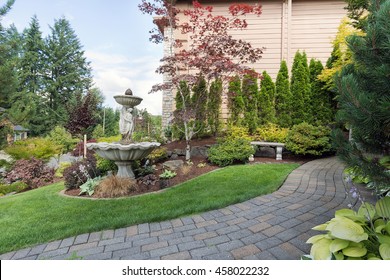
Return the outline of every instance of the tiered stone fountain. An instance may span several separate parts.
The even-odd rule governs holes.
[[[88,143],[86,147],[90,150],[93,150],[100,156],[106,159],[113,160],[118,167],[118,171],[117,176],[124,178],[135,178],[134,173],[131,166],[133,161],[142,159],[146,157],[156,148],[160,146],[160,143],[156,142],[140,142],[136,143],[132,141],[132,133],[134,132],[135,122],[135,112],[134,107],[140,104],[143,99],[139,97],[133,96],[132,92],[129,88],[124,95],[118,95],[114,96],[115,101],[121,105],[122,105],[119,124],[120,132],[122,136],[122,141],[115,143]]]

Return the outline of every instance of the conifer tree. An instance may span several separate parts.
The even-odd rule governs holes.
[[[195,119],[195,131],[197,131],[197,136],[200,137],[204,136],[206,128],[207,112],[207,107],[208,91],[206,81],[203,77],[199,77],[197,82],[192,90],[191,102],[191,106],[194,111]]]
[[[7,28],[3,27],[1,23],[2,18],[10,11],[15,1],[16,0],[8,0],[4,5],[0,7],[0,106],[7,109],[11,107],[11,102],[10,97],[16,92],[17,88],[17,77],[15,71],[15,50],[17,46],[13,40],[12,40]]]
[[[307,66],[307,60],[306,55],[303,55],[298,51],[295,56],[293,65],[291,81],[291,90],[292,100],[291,104],[292,118],[292,124],[298,124],[302,122],[307,121],[308,115],[306,104],[310,96],[310,83],[309,72]]]
[[[44,43],[40,29],[39,22],[36,16],[33,16],[29,26],[23,33],[23,38],[21,46],[21,55],[19,61],[18,69],[19,91],[13,96],[12,114],[17,123],[22,123],[30,129],[30,135],[35,136],[46,130],[47,122],[47,108],[41,107],[45,103],[42,94],[44,90],[44,60],[43,55],[44,47]]]
[[[85,92],[91,87],[92,82],[91,69],[85,57],[79,40],[67,19],[63,18],[55,21],[54,25],[51,29],[51,33],[46,40],[46,46],[45,57],[46,63],[45,90],[47,94],[46,98],[48,101],[49,114],[52,126],[59,124],[65,124],[68,120],[70,107],[74,106],[77,101],[76,96]]]
[[[263,77],[260,84],[260,91],[258,104],[259,114],[259,124],[275,123],[275,85],[268,73],[265,71],[262,73]]]
[[[240,78],[237,76],[230,81],[228,91],[228,105],[230,113],[229,117],[228,122],[233,125],[240,125],[241,123],[243,114],[245,110],[245,105],[244,100],[242,94],[241,86],[241,82]]]
[[[284,59],[281,63],[279,71],[277,77],[275,85],[275,101],[276,121],[279,126],[288,128],[292,126],[291,113],[291,104],[293,100],[291,95],[289,77],[287,64]]]
[[[311,59],[309,68],[310,70],[310,83],[311,87],[310,108],[310,115],[309,119],[311,124],[324,125],[328,125],[332,122],[334,114],[332,110],[331,97],[328,92],[325,88],[325,83],[319,80],[318,77],[322,72],[324,68],[321,61],[315,59]]]
[[[217,81],[213,81],[210,86],[209,92],[209,96],[207,104],[207,118],[208,126],[210,130],[211,133],[215,136],[219,131],[221,123],[220,120],[220,110],[222,102],[222,93],[223,89],[222,85],[222,81],[218,80]]]
[[[249,74],[248,74],[243,77],[242,86],[242,94],[245,106],[244,115],[242,122],[242,124],[248,128],[250,133],[254,132],[259,124],[259,106],[258,108],[259,92],[258,79]]]
[[[353,56],[352,62],[344,67],[336,79],[337,88],[340,95],[338,100],[340,108],[338,115],[339,120],[343,122],[352,129],[351,141],[346,140],[341,130],[336,134],[335,143],[339,156],[350,166],[358,170],[363,176],[367,176],[373,183],[377,191],[383,194],[390,191],[390,121],[390,97],[389,84],[390,62],[390,23],[389,19],[390,9],[390,1],[381,0],[370,1],[369,14],[363,28],[366,33],[366,36],[353,35],[347,39],[348,44]]]

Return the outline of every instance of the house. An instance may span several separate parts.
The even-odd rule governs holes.
[[[0,129],[4,129],[4,128],[8,127],[7,131],[9,131],[6,138],[8,144],[9,144],[16,141],[21,140],[27,139],[29,130],[25,128],[20,125],[14,125],[5,115],[6,111],[7,110],[1,107],[0,108],[0,116],[2,117],[0,120]],[[9,133],[13,132],[12,133],[12,134]]]
[[[332,48],[332,40],[334,39],[342,19],[346,16],[345,3],[343,0],[273,0],[249,1],[242,1],[249,4],[260,3],[262,6],[262,15],[259,17],[246,17],[249,25],[246,30],[242,31],[233,32],[233,36],[238,36],[249,42],[255,47],[265,47],[266,49],[261,60],[257,63],[250,66],[259,72],[266,70],[275,81],[282,60],[286,60],[290,70],[296,50],[305,51],[309,59],[314,58],[319,59],[324,65],[331,54]],[[174,99],[174,93],[167,91],[163,92],[162,119],[163,127],[167,127],[172,117],[172,113],[175,108]],[[241,1],[221,0],[209,1],[200,1],[204,5],[210,5],[214,6],[214,12],[222,15],[228,12],[227,6],[232,3]],[[180,9],[187,9],[191,7],[191,1],[178,0],[175,5]],[[228,112],[226,108],[222,108],[222,117],[225,118]],[[177,34],[184,42],[189,41],[181,34]]]

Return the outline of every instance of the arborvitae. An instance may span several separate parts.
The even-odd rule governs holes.
[[[291,81],[291,88],[292,100],[291,104],[292,118],[292,124],[298,124],[304,121],[308,121],[308,114],[307,105],[310,95],[310,82],[309,71],[307,65],[307,59],[305,54],[302,54],[298,51],[295,56],[293,66]]]
[[[260,91],[258,104],[259,114],[259,124],[275,123],[275,85],[268,73],[265,71],[262,73],[263,77],[260,84]]]
[[[292,127],[291,111],[292,95],[291,96],[289,77],[287,63],[283,60],[281,63],[279,71],[277,77],[275,85],[275,100],[276,122],[280,127]]]
[[[213,81],[210,86],[209,92],[209,96],[207,104],[207,120],[210,131],[213,135],[217,134],[220,128],[221,123],[220,122],[220,109],[222,102],[222,81],[218,80],[217,81]]]
[[[348,38],[349,47],[353,55],[352,63],[345,66],[336,78],[336,84],[340,95],[338,100],[340,110],[338,114],[338,119],[352,129],[351,141],[347,140],[341,130],[336,136],[335,146],[340,157],[350,166],[358,169],[363,176],[367,176],[374,184],[378,192],[385,193],[390,191],[390,166],[389,162],[390,152],[390,97],[389,84],[390,62],[390,23],[389,19],[390,9],[390,1],[370,1],[370,13],[364,26],[365,36],[354,35]]]
[[[192,106],[191,105],[191,93],[190,89],[188,85],[185,81],[181,81],[179,85],[179,89],[178,89],[176,94],[175,101],[176,110],[174,111],[174,115],[179,117],[175,117],[174,123],[172,127],[172,132],[175,138],[183,139],[184,135],[184,125],[182,120],[180,116],[181,116],[184,109],[184,103],[186,107]],[[189,109],[191,108],[187,108],[185,109]]]
[[[248,128],[250,133],[254,132],[259,124],[258,106],[259,94],[258,79],[250,75],[245,75],[242,82],[242,94],[245,106],[244,117],[241,123]]]
[[[245,110],[245,103],[242,94],[241,86],[241,82],[240,78],[237,76],[230,81],[228,91],[228,105],[230,113],[230,118],[229,116],[228,122],[233,125],[240,125],[242,121],[242,117]]]
[[[322,72],[324,68],[320,60],[311,59],[309,68],[310,70],[311,97],[310,100],[310,116],[311,124],[327,125],[331,123],[334,115],[333,111],[332,113],[331,96],[327,93],[329,93],[324,87],[326,84],[318,79],[318,75]]]
[[[192,90],[191,106],[195,113],[195,130],[198,137],[202,137],[206,130],[206,121],[207,115],[206,117],[207,106],[208,92],[206,80],[201,76],[195,85]]]

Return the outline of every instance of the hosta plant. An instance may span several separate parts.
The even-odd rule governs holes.
[[[336,211],[334,218],[324,224],[314,227],[313,230],[325,231],[325,233],[313,236],[306,241],[312,245],[309,258],[316,260],[351,260],[355,259],[370,260],[390,260],[390,196],[379,199],[375,206],[366,202],[362,204],[358,211],[354,211],[350,209],[343,209]]]

